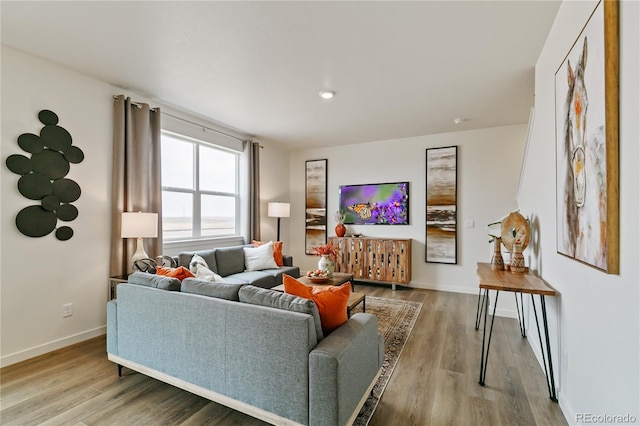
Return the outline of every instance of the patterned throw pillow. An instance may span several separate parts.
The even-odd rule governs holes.
[[[194,274],[196,278],[213,282],[222,282],[223,278],[219,275],[214,272],[209,268],[207,263],[201,255],[194,254],[189,264],[189,270]]]

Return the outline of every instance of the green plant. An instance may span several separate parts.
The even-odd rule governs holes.
[[[498,226],[497,230],[493,230],[493,232],[489,232],[488,234],[490,238],[488,242],[490,243],[494,242],[496,238],[501,236],[501,230]],[[491,229],[492,226],[501,225],[502,221],[501,220],[499,221],[493,222],[487,225],[487,228]]]

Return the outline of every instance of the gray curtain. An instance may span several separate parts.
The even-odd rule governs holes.
[[[162,254],[161,134],[161,114],[159,108],[150,108],[147,104],[132,102],[130,98],[121,96],[114,96],[113,172],[112,179],[111,244],[110,267],[110,276],[125,275],[131,273],[131,258],[136,249],[136,239],[121,239],[121,212],[152,212],[158,214],[158,238],[144,238],[144,249],[151,258]]]
[[[247,243],[249,243],[253,240],[261,240],[260,219],[260,150],[261,146],[258,142],[247,141],[247,146],[249,166],[249,238]]]

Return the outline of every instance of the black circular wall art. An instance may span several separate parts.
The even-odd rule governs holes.
[[[21,233],[30,237],[43,237],[54,231],[57,239],[61,241],[69,240],[73,235],[73,229],[67,225],[56,228],[59,220],[67,222],[73,221],[78,215],[78,209],[71,204],[81,196],[80,186],[74,181],[65,177],[69,172],[71,163],[76,164],[83,161],[85,153],[79,148],[72,145],[72,136],[67,130],[58,125],[59,118],[53,111],[43,110],[38,113],[38,119],[44,126],[37,135],[32,133],[21,134],[17,140],[19,147],[32,156],[16,154],[7,157],[6,164],[9,170],[21,176],[17,184],[18,190],[26,199],[39,200],[40,204],[32,205],[24,208],[16,215],[16,226]]]

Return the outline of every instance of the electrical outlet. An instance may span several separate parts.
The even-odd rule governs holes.
[[[63,305],[63,317],[69,317],[73,315],[72,303],[68,303]]]
[[[465,229],[473,229],[475,226],[475,222],[472,220],[468,220],[464,222],[464,225]]]

